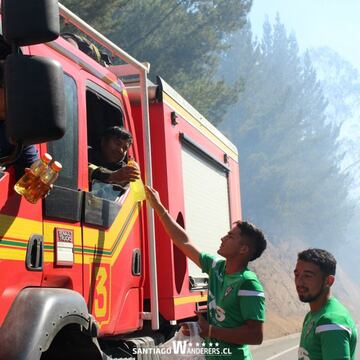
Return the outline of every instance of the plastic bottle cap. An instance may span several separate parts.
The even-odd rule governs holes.
[[[54,161],[52,165],[51,166],[51,167],[53,170],[58,172],[59,171],[63,168],[62,167],[61,163],[57,162],[59,161]]]
[[[51,162],[52,158],[52,156],[50,154],[46,153],[44,153],[41,157],[41,158],[44,162],[48,164],[49,163]]]

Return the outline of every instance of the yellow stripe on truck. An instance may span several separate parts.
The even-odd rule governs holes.
[[[95,261],[97,253],[101,252],[105,254],[101,258],[101,262],[113,265],[119,256],[139,215],[142,204],[134,201],[131,193],[129,193],[112,226],[106,231],[93,228],[84,228],[82,241],[82,231],[81,227],[72,225],[38,221],[4,215],[0,215],[0,251],[0,258],[3,260],[17,260],[24,261],[26,253],[27,243],[32,234],[44,234],[44,262],[54,262],[55,246],[54,229],[59,228],[70,229],[74,231],[74,264],[80,264],[84,261],[85,264],[89,264]],[[84,253],[80,250],[84,247]]]
[[[12,238],[19,239],[28,240],[32,234],[42,234],[42,222],[38,221],[32,220],[16,217],[5,215],[0,215],[0,238]]]
[[[207,301],[207,294],[202,295],[190,296],[185,297],[175,298],[174,301],[175,306],[186,304],[190,303]]]

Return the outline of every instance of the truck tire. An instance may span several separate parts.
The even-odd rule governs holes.
[[[97,325],[93,318],[88,312],[84,298],[78,293],[69,289],[53,288],[27,288],[20,291],[12,305],[0,330],[0,360],[40,360],[44,354],[44,359],[60,359],[72,360],[73,357],[56,357],[61,352],[54,353],[54,349],[60,349],[59,345],[63,346],[63,352],[69,354],[69,344],[73,345],[73,353],[84,351],[81,347],[88,348],[88,356],[81,358],[92,359],[102,359],[102,354],[97,342]]]

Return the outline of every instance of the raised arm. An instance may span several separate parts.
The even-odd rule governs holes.
[[[183,228],[174,220],[166,209],[161,202],[158,192],[150,187],[146,186],[145,188],[147,200],[154,210],[158,216],[164,228],[175,244],[181,251],[197,265],[201,268],[200,261],[200,251],[196,247],[191,241]]]

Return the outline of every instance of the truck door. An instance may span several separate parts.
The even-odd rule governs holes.
[[[31,204],[13,190],[16,181],[14,175],[12,167],[0,170],[0,301],[1,305],[0,318],[0,327],[11,305],[20,290],[26,287],[39,286],[42,278],[44,241],[43,237],[42,216],[42,205],[40,200],[37,204]]]
[[[49,269],[53,268],[54,248],[52,221],[48,218],[45,210],[45,224],[44,219],[43,205],[46,210],[46,202],[40,200],[35,204],[31,204],[12,190],[16,181],[12,167],[0,170],[0,272],[1,276],[0,285],[0,300],[1,304],[0,319],[1,324],[15,298],[21,290],[27,287],[37,287],[46,282]],[[46,148],[46,144],[35,145],[40,155],[49,150],[57,159],[64,163],[66,156],[58,146]],[[68,76],[66,80],[68,95],[72,94],[73,82]],[[50,279],[49,286],[64,286],[65,281],[55,281]],[[61,176],[60,183],[64,180],[65,171]],[[58,203],[58,209],[63,208],[64,204]],[[19,99],[19,106],[21,106],[21,99]],[[68,122],[73,122],[69,117]],[[77,176],[71,173],[71,177]],[[23,121],[27,121],[26,117]]]
[[[9,307],[19,291],[26,287],[50,286],[55,287],[68,287],[82,292],[82,281],[81,236],[80,227],[76,225],[76,220],[69,211],[71,207],[66,200],[71,198],[68,193],[74,192],[78,195],[77,186],[77,142],[77,94],[75,80],[65,74],[67,113],[67,131],[64,138],[48,144],[42,144],[37,147],[40,154],[47,151],[64,165],[57,183],[63,195],[59,197],[59,193],[55,188],[50,197],[44,201],[40,200],[35,204],[30,204],[13,190],[15,179],[11,167],[0,173],[0,271],[1,275],[0,288],[1,313],[0,318],[0,325]],[[73,255],[73,249],[79,249],[80,257],[75,261]],[[66,238],[62,243],[68,248],[61,253],[58,245]],[[74,280],[69,273],[69,269],[76,273],[79,281]],[[74,271],[78,263],[80,271]]]
[[[93,313],[100,325],[101,334],[112,334],[134,330],[140,327],[140,313],[142,309],[142,252],[143,244],[141,210],[141,203],[135,203],[129,190],[120,196],[110,183],[89,182],[89,191],[84,192],[84,213],[82,225],[83,237],[84,281],[85,298],[88,303],[89,310]],[[100,138],[105,129],[112,126],[122,126],[130,130],[130,122],[120,94],[95,79],[86,81],[86,110],[88,147],[99,151]],[[136,142],[128,151],[136,160]]]
[[[44,243],[45,247],[44,258],[45,262],[42,286],[47,287],[59,287],[70,288],[83,294],[82,263],[82,247],[81,220],[82,199],[83,194],[79,186],[79,172],[78,168],[79,160],[79,127],[78,85],[75,79],[66,71],[68,66],[64,63],[65,81],[66,113],[66,132],[62,139],[47,143],[47,150],[63,167],[53,189],[44,201]]]

